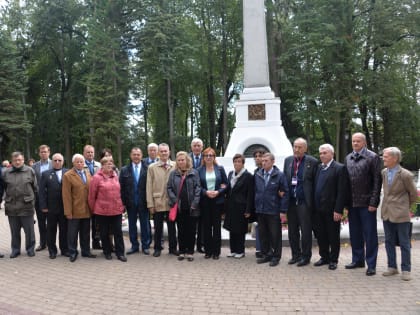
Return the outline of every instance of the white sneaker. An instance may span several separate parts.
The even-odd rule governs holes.
[[[390,276],[398,274],[399,272],[397,268],[388,268],[388,270],[387,271],[382,273],[383,276]]]
[[[234,258],[239,259],[244,257],[246,255],[243,253],[237,253],[239,254],[235,254],[234,257]]]
[[[231,258],[236,257],[234,256],[238,254],[234,253],[230,253],[226,256],[229,258]]]
[[[402,271],[402,274],[401,279],[405,281],[410,281],[412,279],[410,274],[412,274],[408,271]]]

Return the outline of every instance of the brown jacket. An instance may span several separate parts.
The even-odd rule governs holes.
[[[63,176],[62,185],[62,192],[64,209],[64,213],[66,217],[70,216],[74,219],[90,218],[91,212],[88,203],[88,199],[89,185],[91,178],[89,172],[84,170],[86,177],[88,183],[84,184],[81,178],[73,168],[65,173]]]
[[[398,169],[395,174],[391,186],[388,186],[388,173],[387,169],[382,170],[383,188],[383,197],[381,211],[382,220],[388,220],[393,223],[401,223],[410,221],[409,210],[410,212],[410,207],[417,199],[417,191],[414,183],[412,174],[407,170],[397,165]]]
[[[155,211],[158,212],[169,211],[169,198],[167,192],[167,185],[170,173],[175,167],[175,162],[168,160],[167,163],[170,166],[166,169],[164,168],[162,161],[155,162],[148,167],[147,180],[146,188],[147,200],[147,205],[148,209],[155,208]]]

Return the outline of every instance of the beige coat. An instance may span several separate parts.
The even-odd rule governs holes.
[[[384,196],[382,202],[381,215],[383,220],[388,220],[393,223],[401,223],[410,221],[410,217],[409,213],[411,205],[417,201],[417,191],[414,183],[412,174],[407,170],[397,165],[398,169],[394,176],[391,186],[388,186],[388,173],[387,169],[382,170],[383,188],[383,192]]]
[[[84,170],[86,177],[88,183],[84,184],[81,178],[73,168],[65,173],[62,180],[62,195],[63,199],[64,211],[65,216],[71,215],[73,219],[77,219],[88,218],[92,215],[88,204],[88,200],[89,184],[91,179],[89,171]]]
[[[155,162],[148,167],[147,178],[146,192],[147,204],[147,209],[154,208],[156,212],[169,211],[169,200],[167,192],[167,186],[169,175],[175,167],[175,162],[168,160],[167,164],[171,167],[164,169],[162,161]]]

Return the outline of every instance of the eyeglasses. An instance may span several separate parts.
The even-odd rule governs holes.
[[[63,160],[52,160],[55,162],[61,162]]]
[[[215,156],[211,154],[206,154],[208,155],[202,155],[206,158],[210,158]]]

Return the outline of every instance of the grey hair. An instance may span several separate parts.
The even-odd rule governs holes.
[[[54,153],[52,157],[54,160],[54,156],[59,156],[64,162],[64,158],[62,154],[60,153]]]
[[[148,143],[147,149],[154,147],[154,148],[158,149],[158,145],[155,143],[150,143],[149,145]]]
[[[399,164],[402,160],[402,154],[399,148],[395,147],[388,147],[384,149],[383,152],[387,152],[391,154],[393,157],[397,157],[397,161]]]
[[[72,158],[72,162],[73,164],[75,160],[78,159],[82,159],[84,162],[85,160],[84,156],[78,153],[77,153],[73,155]]]
[[[195,143],[199,143],[202,147],[203,145],[203,141],[199,138],[194,138],[191,142],[191,146]]]
[[[329,151],[334,154],[334,148],[331,144],[327,143],[320,145],[319,150],[320,152],[323,149],[325,149]]]
[[[296,139],[295,139],[294,143],[297,142],[303,143],[306,149],[307,149],[308,145],[306,139],[305,139],[301,137],[300,137]]]

